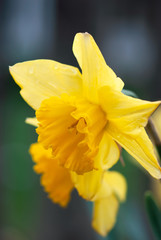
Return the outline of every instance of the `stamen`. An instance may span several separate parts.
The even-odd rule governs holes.
[[[86,126],[87,124],[86,120],[82,117],[80,118],[74,122],[71,126],[68,127],[68,130],[72,130],[70,131],[76,130],[76,134],[78,134],[79,131],[78,131],[76,127],[78,127],[78,123],[80,125],[81,123],[82,128]]]
[[[77,121],[76,121],[70,126],[68,128],[70,131],[72,129],[73,131],[73,127],[74,129],[77,125],[79,121],[78,119]]]

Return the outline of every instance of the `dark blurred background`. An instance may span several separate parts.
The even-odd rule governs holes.
[[[149,1],[125,0],[31,0],[0,0],[0,7],[0,114],[0,130],[1,134],[0,145],[0,240],[94,240],[103,239],[96,234],[91,227],[91,205],[78,197],[77,193],[73,192],[71,201],[67,209],[62,209],[58,206],[53,204],[47,197],[39,183],[39,177],[32,170],[33,163],[28,153],[29,144],[36,141],[37,136],[33,127],[24,123],[26,117],[34,117],[34,112],[23,100],[19,94],[19,88],[14,82],[9,74],[8,66],[21,61],[43,58],[53,59],[63,63],[78,66],[72,52],[72,44],[74,36],[77,32],[88,32],[92,34],[103,54],[107,63],[125,83],[125,88],[136,92],[139,97],[148,100],[156,100],[161,99],[161,79],[160,75],[161,63],[161,1],[157,0]],[[161,191],[160,184],[132,162],[128,154],[123,152],[125,167],[118,163],[116,168],[126,176],[128,184],[127,202],[121,205],[116,225],[112,231],[105,239],[118,240],[149,240],[154,239],[147,217],[144,205],[144,191],[151,189],[160,204],[161,198]]]

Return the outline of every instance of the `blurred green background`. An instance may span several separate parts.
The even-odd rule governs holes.
[[[78,197],[77,193],[73,192],[71,201],[67,209],[62,209],[58,206],[53,204],[47,197],[39,183],[39,177],[32,171],[33,164],[28,152],[29,145],[36,141],[37,136],[33,127],[25,124],[25,118],[34,116],[34,112],[23,100],[19,94],[19,88],[14,82],[8,72],[8,66],[23,61],[41,58],[47,58],[71,65],[78,66],[72,52],[72,44],[74,36],[77,32],[88,32],[92,34],[101,50],[108,64],[125,83],[125,88],[135,91],[140,98],[151,100],[161,99],[161,81],[160,77],[161,61],[161,1],[115,0],[34,0],[0,0],[0,86],[1,96],[0,110],[1,114],[0,121],[1,136],[0,141],[0,209],[0,240],[92,240],[103,239],[96,234],[91,227],[91,205]],[[125,164],[124,168],[119,161],[115,168],[124,174],[128,183],[127,201],[121,205],[116,225],[110,234],[104,239],[113,240],[148,240],[155,239],[149,224],[144,205],[144,194],[146,190],[152,190],[161,207],[161,184],[132,162],[127,152],[122,151]]]

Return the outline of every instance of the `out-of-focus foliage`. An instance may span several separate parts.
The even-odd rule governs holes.
[[[158,207],[151,192],[147,192],[145,195],[145,201],[147,213],[152,227],[155,235],[158,240],[160,240],[161,236],[161,211]]]

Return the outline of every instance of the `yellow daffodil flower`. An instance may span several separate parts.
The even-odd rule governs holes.
[[[104,236],[110,231],[115,223],[119,202],[124,201],[126,196],[126,182],[123,176],[116,172],[106,171],[117,162],[120,156],[120,148],[123,147],[128,152],[155,178],[161,178],[161,170],[154,152],[153,146],[144,129],[150,116],[160,104],[160,102],[150,102],[137,99],[124,95],[122,91],[124,84],[106,64],[104,59],[100,51],[91,35],[87,33],[78,33],[75,37],[73,45],[73,51],[83,72],[81,73],[77,68],[49,60],[38,60],[19,63],[10,68],[10,72],[16,82],[21,88],[20,93],[25,100],[36,112],[36,118],[27,118],[26,122],[37,127],[38,139],[38,143],[31,145],[30,152],[35,163],[35,171],[42,174],[41,183],[52,200],[64,207],[69,203],[71,191],[76,188],[80,196],[85,199],[93,202],[93,216],[92,225],[97,232]]]
[[[146,125],[149,117],[159,105],[161,101],[155,102],[150,102],[137,99],[125,95],[121,92],[124,85],[123,81],[107,66],[103,57],[100,51],[91,35],[87,33],[78,33],[75,37],[73,45],[73,51],[83,72],[81,73],[77,68],[49,60],[38,60],[19,63],[10,68],[10,72],[16,82],[21,88],[20,93],[27,103],[36,110],[36,119],[28,119],[27,121],[37,126],[38,140],[45,149],[52,149],[53,158],[57,161],[58,165],[75,172],[78,174],[83,174],[95,170],[104,170],[108,169],[116,163],[120,155],[120,145],[128,152],[155,178],[161,178],[161,170],[154,152],[153,146],[146,133],[144,128]]]
[[[53,157],[52,153],[52,149],[45,150],[40,143],[36,143],[31,145],[30,152],[35,163],[34,169],[37,173],[42,174],[41,178],[41,182],[44,187],[45,191],[48,192],[49,196],[53,201],[63,207],[67,205],[70,199],[70,194],[74,187],[76,188],[79,194],[86,200],[93,202],[93,216],[92,225],[95,230],[100,234],[104,236],[112,229],[116,221],[117,211],[118,213],[119,202],[125,201],[126,193],[126,182],[123,176],[117,172],[111,171],[100,171],[94,170],[89,172],[82,175],[78,175],[74,172],[71,172],[67,169],[58,165],[58,163]]]

